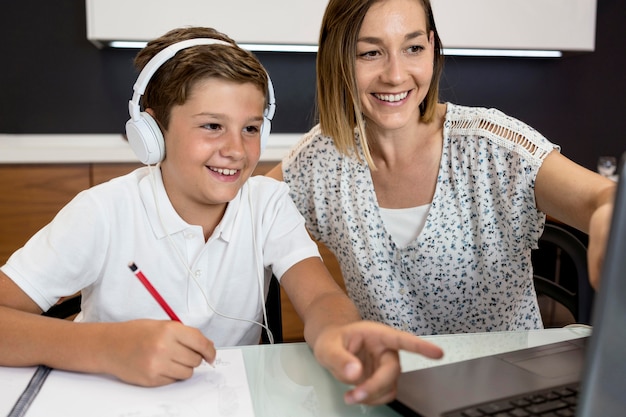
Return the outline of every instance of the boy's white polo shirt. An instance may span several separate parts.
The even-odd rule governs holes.
[[[168,198],[158,169],[152,167],[153,177],[147,166],[128,174],[82,192],[60,211],[53,221],[41,230],[21,249],[16,252],[2,269],[45,311],[61,297],[82,290],[83,303],[80,321],[121,321],[138,318],[169,319],[166,314],[128,268],[129,262],[135,262],[184,323],[198,328],[218,346],[227,346],[258,343],[261,327],[242,319],[261,322],[263,301],[272,271],[279,279],[285,271],[301,260],[319,255],[317,247],[304,228],[304,220],[293,204],[286,185],[265,177],[251,177],[228,207],[223,218],[208,241],[204,242],[202,227],[187,224],[175,211]]]

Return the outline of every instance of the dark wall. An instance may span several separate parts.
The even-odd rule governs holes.
[[[136,51],[122,50],[99,50],[86,39],[85,2],[80,0],[27,0],[16,2],[6,2],[0,15],[0,35],[4,42],[0,44],[0,133],[122,133],[127,119],[127,104],[136,75],[131,63]],[[626,18],[626,6],[619,0],[598,0],[596,52],[568,56],[560,59],[516,59],[448,57],[441,87],[442,99],[468,105],[495,107],[530,124],[553,141],[561,145],[564,154],[593,170],[599,155],[620,155],[626,148],[622,114],[626,108]],[[278,109],[272,127],[276,133],[299,133],[308,130],[314,124],[315,54],[259,53],[259,57],[270,73],[275,87]]]

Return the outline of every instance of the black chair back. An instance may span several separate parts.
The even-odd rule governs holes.
[[[587,262],[587,245],[573,233],[563,226],[548,222],[539,241],[539,250],[533,254],[535,260],[538,260],[542,253],[546,253],[547,247],[552,246],[556,248],[555,256],[550,257],[550,262],[563,262],[565,257],[570,259],[573,266],[575,277],[553,276],[549,277],[541,273],[535,273],[534,280],[536,290],[538,294],[543,294],[555,300],[567,308],[572,314],[577,323],[591,324],[591,318],[593,299],[595,293],[589,282]]]

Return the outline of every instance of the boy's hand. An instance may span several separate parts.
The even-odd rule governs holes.
[[[348,404],[361,403],[371,405],[378,405],[387,403],[395,399],[397,379],[401,371],[398,350],[404,350],[421,354],[434,360],[443,356],[443,351],[437,346],[409,333],[400,331],[379,323],[367,321],[361,321],[325,330],[319,337],[315,344],[314,354],[319,363],[328,369],[336,379],[344,383],[355,385],[353,389],[344,394],[344,401]]]
[[[193,375],[194,368],[200,365],[203,359],[210,363],[214,361],[216,353],[213,342],[206,338],[199,330],[174,321],[156,320],[135,320],[121,323],[112,323],[106,328],[101,358],[103,362],[99,364],[105,373],[111,374],[128,383],[144,386],[158,386],[189,378]]]

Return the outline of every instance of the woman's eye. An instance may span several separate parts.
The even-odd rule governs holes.
[[[373,58],[380,54],[377,52],[379,51],[371,50],[373,51],[369,51],[363,52],[358,54],[358,57],[365,58]]]
[[[425,49],[423,46],[419,45],[414,45],[408,48],[408,52],[411,53],[416,54],[414,53],[419,53]]]

